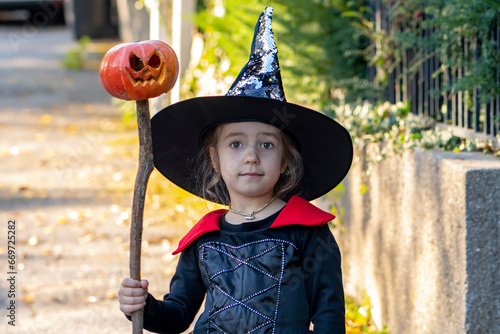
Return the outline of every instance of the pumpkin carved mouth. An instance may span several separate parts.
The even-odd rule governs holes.
[[[130,68],[127,67],[127,73],[133,85],[142,84],[143,86],[150,85],[161,84],[165,77],[165,68],[164,63],[159,52],[156,50],[146,62],[134,53],[130,53],[129,60]]]

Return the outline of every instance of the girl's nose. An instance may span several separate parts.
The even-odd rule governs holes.
[[[253,147],[250,147],[246,150],[245,155],[245,164],[258,164],[260,160],[256,151]]]

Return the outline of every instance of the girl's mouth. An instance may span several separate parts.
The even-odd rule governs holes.
[[[263,175],[263,174],[258,173],[254,172],[249,172],[241,174],[241,176],[252,177],[259,177]]]

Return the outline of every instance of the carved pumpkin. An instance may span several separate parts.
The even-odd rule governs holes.
[[[171,90],[175,84],[178,74],[179,68],[177,56],[171,47],[162,41],[154,40],[119,44],[110,49],[105,55],[102,60],[99,73],[102,84],[109,94],[120,99],[127,100],[144,100],[158,96]]]

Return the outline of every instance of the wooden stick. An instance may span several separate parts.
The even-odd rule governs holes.
[[[141,249],[143,225],[143,217],[145,198],[148,180],[150,175],[154,168],[152,145],[151,126],[149,104],[148,100],[136,101],[139,138],[139,164],[135,184],[133,196],[132,217],[130,236],[130,274],[132,279],[141,281],[140,269],[141,265]],[[138,334],[143,333],[143,309],[132,313],[133,334]]]

